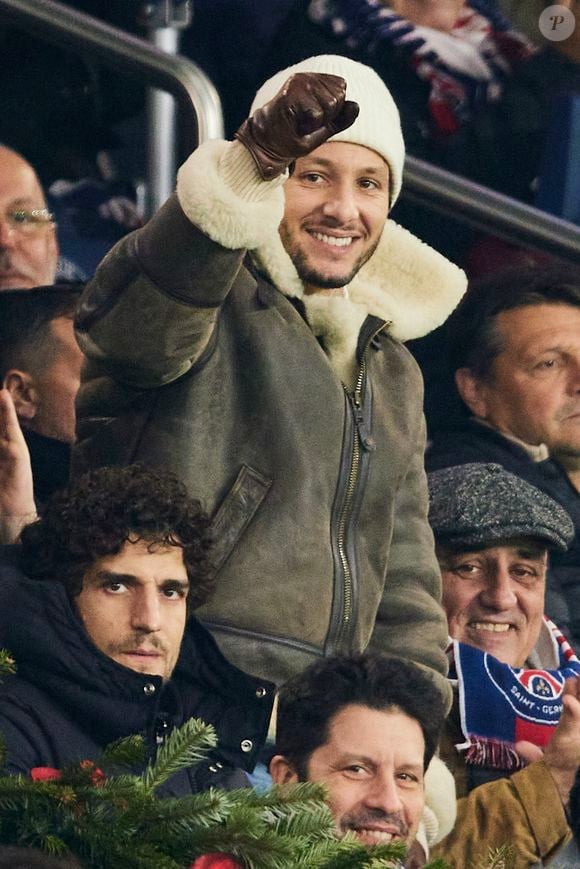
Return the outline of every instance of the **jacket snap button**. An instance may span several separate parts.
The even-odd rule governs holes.
[[[257,698],[262,698],[266,695],[267,691],[264,687],[259,687],[256,691],[255,693]]]
[[[152,683],[146,683],[143,688],[145,695],[149,696],[155,693],[156,689],[155,685]]]
[[[209,771],[213,773],[217,773],[218,771],[218,767],[214,765],[210,765],[209,767]]]
[[[246,753],[251,751],[253,747],[253,744],[251,740],[245,739],[241,741],[241,747],[242,751]]]

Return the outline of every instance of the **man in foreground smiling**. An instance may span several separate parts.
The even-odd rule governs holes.
[[[6,772],[27,774],[36,767],[60,768],[66,763],[97,759],[105,745],[134,733],[144,736],[147,762],[171,730],[195,716],[216,727],[219,745],[208,761],[174,775],[164,786],[166,795],[180,796],[212,786],[245,786],[248,781],[239,768],[250,771],[267,730],[271,704],[271,685],[248,677],[225,661],[210,635],[190,614],[212,591],[207,518],[182,485],[170,475],[134,466],[93,471],[63,492],[55,494],[41,510],[39,520],[23,529],[20,546],[13,549],[13,564],[0,565],[0,648],[6,648],[16,660],[16,675],[6,678],[0,688],[0,730],[6,743]]]
[[[328,802],[340,834],[352,832],[367,846],[399,841],[409,848],[407,866],[423,865],[416,839],[425,804],[425,774],[437,746],[445,712],[440,696],[420,668],[399,659],[367,654],[359,656],[330,658],[315,663],[284,685],[279,694],[276,735],[276,753],[270,762],[270,774],[277,785],[309,780],[326,785]],[[433,804],[439,817],[432,816],[436,839],[440,826],[449,829],[454,820],[454,790],[449,801],[449,787],[445,777]]]
[[[431,499],[430,516],[443,578],[443,602],[452,639],[450,676],[456,699],[444,733],[441,754],[454,773],[459,796],[470,795],[458,803],[458,820],[453,833],[438,846],[439,854],[447,858],[476,845],[484,829],[491,845],[509,844],[516,849],[516,868],[520,869],[552,856],[570,836],[565,810],[580,760],[580,662],[554,624],[543,617],[549,549],[565,550],[574,535],[573,523],[563,508],[540,490],[496,464],[472,463],[438,470],[428,475]],[[474,799],[480,800],[475,818],[467,816]]]

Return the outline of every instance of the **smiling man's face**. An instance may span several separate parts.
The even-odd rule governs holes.
[[[372,150],[363,146],[344,142],[327,142],[306,156],[296,160],[292,173],[285,185],[285,212],[279,230],[282,242],[305,286],[305,293],[310,294],[326,289],[339,288],[347,285],[373,253],[379,241],[389,211],[389,169],[382,157]]]
[[[424,805],[424,762],[425,742],[419,722],[397,709],[379,710],[357,704],[349,704],[336,713],[330,722],[327,741],[312,752],[307,763],[306,780],[325,785],[328,793],[328,803],[340,833],[353,832],[365,845],[385,844],[391,841],[401,841],[409,845],[414,841]],[[278,755],[272,762],[271,773],[276,783],[290,783],[299,780],[298,774]]]
[[[501,661],[514,667],[523,667],[539,637],[544,609],[547,551],[539,542],[521,539],[477,550],[456,552],[438,546],[437,552],[443,580],[443,606],[447,615],[450,637],[489,653]]]
[[[183,550],[177,546],[151,546],[147,541],[140,539],[134,542],[127,542],[118,554],[99,558],[84,576],[82,590],[74,601],[89,636],[97,648],[118,663],[139,673],[162,676],[165,681],[170,678],[178,658],[187,616],[186,605],[189,583],[183,560]]]

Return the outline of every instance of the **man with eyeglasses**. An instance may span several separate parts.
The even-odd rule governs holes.
[[[0,146],[0,290],[11,289],[27,289],[37,286],[54,284],[58,257],[58,245],[53,217],[47,209],[44,194],[38,178],[32,166],[19,154],[4,146]]]

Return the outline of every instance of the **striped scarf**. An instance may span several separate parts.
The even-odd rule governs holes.
[[[412,72],[430,85],[428,104],[434,135],[444,137],[453,133],[481,106],[499,99],[504,81],[519,62],[533,53],[533,46],[525,37],[514,30],[489,0],[469,0],[461,12],[451,32],[444,33],[429,27],[415,25],[394,12],[380,0],[312,0],[308,9],[309,19],[337,38],[343,39],[347,48],[356,51],[370,66],[395,49],[405,57]]]
[[[538,669],[514,668],[472,646],[454,640],[450,648],[450,679],[456,679],[458,684],[461,727],[466,742],[455,747],[464,754],[466,763],[478,767],[514,771],[526,765],[514,749],[517,742],[526,741],[543,748],[547,745],[558,723],[562,709],[561,696],[566,678],[580,676],[580,662],[565,638],[553,622],[545,617],[545,623],[553,639],[560,665],[554,669]]]

